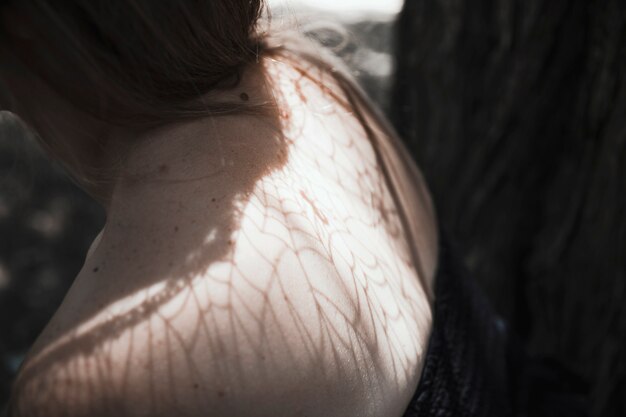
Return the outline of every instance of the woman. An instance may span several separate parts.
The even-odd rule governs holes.
[[[107,224],[94,242],[69,293],[23,363],[13,388],[9,416],[358,416],[523,415],[528,393],[515,351],[508,346],[505,329],[462,276],[445,245],[440,255],[434,210],[422,179],[391,129],[332,57],[295,35],[271,35],[260,27],[261,0],[166,1],[4,0],[0,9],[0,75],[4,108],[16,113],[37,132],[43,146],[107,211]]]
[[[37,1],[3,2],[1,38],[3,105],[35,129],[49,154],[64,164],[78,183],[106,207],[107,221],[63,303],[29,353],[14,384],[10,416],[115,416],[402,415],[416,389],[425,354],[431,325],[430,293],[436,264],[437,233],[431,204],[414,167],[408,165],[391,131],[353,85],[320,50],[294,37],[281,40],[264,35],[259,25],[261,0],[180,1]]]

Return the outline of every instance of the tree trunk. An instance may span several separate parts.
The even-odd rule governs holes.
[[[532,353],[560,358],[591,381],[593,416],[626,415],[626,351],[626,184],[626,3],[620,0],[593,1],[579,0],[407,0],[399,22],[397,45],[397,77],[391,115],[429,181],[443,223],[460,246],[467,264],[500,311],[526,340]]]

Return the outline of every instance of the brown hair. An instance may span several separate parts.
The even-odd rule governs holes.
[[[35,39],[47,56],[25,56],[18,47],[13,47],[13,52],[50,86],[75,105],[103,121],[124,125],[153,125],[199,114],[231,112],[235,110],[232,105],[198,100],[215,89],[235,85],[241,70],[262,52],[261,37],[257,35],[256,28],[263,9],[263,0],[158,0],[103,1],[99,0],[21,0],[7,3],[28,18]],[[0,36],[11,36],[0,26]]]

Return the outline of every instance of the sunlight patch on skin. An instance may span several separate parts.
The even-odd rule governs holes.
[[[130,415],[160,415],[170,409],[169,415],[203,415],[209,407],[218,415],[251,415],[241,398],[254,398],[256,414],[275,415],[275,405],[280,400],[282,415],[311,414],[322,401],[336,401],[336,415],[351,414],[341,406],[367,405],[362,415],[378,415],[385,402],[408,399],[418,378],[432,320],[430,307],[409,259],[397,212],[371,146],[358,122],[329,97],[286,65],[275,63],[272,72],[281,88],[280,107],[292,110],[283,120],[288,151],[279,148],[264,148],[266,160],[279,159],[285,163],[271,171],[255,170],[263,174],[242,188],[232,181],[217,194],[210,180],[154,187],[154,205],[163,211],[151,219],[144,219],[146,199],[141,198],[131,218],[114,227],[121,232],[103,245],[105,251],[120,243],[120,271],[125,272],[130,224],[138,226],[139,241],[149,248],[143,260],[131,259],[146,280],[126,288],[136,272],[112,282],[121,287],[109,303],[41,351],[31,364],[43,363],[41,372],[25,370],[25,398],[40,398],[43,405],[70,401],[87,410],[109,403]],[[98,280],[89,274],[80,300],[99,292]],[[40,395],[37,390],[44,373],[50,392]],[[224,170],[225,179],[241,173],[241,169]],[[94,387],[94,393],[84,391],[75,382]],[[250,166],[250,161],[239,158],[241,167]]]
[[[203,243],[205,244],[209,244],[215,241],[215,240],[217,236],[217,229],[213,228],[206,236]]]

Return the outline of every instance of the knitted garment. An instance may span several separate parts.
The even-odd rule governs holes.
[[[557,365],[531,358],[524,352],[521,342],[512,335],[506,324],[494,311],[487,300],[451,249],[444,236],[442,240],[436,281],[433,326],[422,375],[416,391],[403,417],[534,417],[587,416],[585,397],[585,384]]]

